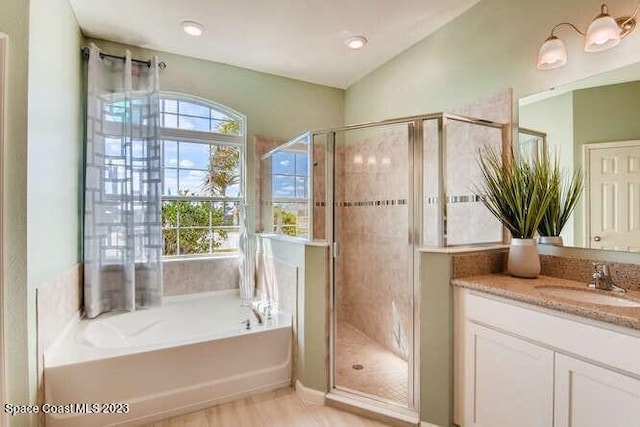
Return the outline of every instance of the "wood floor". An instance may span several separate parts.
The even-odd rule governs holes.
[[[319,426],[328,427],[364,427],[385,426],[385,424],[327,406],[307,405],[300,399],[293,389],[283,389],[216,406],[199,411],[150,424],[146,427],[312,427]]]

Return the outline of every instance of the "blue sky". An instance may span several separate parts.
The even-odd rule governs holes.
[[[209,195],[202,192],[202,184],[204,179],[208,172],[209,164],[209,154],[210,144],[185,142],[165,141],[164,150],[164,165],[165,169],[164,182],[164,195],[176,195],[179,191],[183,191],[187,190],[197,195]],[[240,191],[240,185],[236,184],[227,188],[227,196],[238,196]],[[180,167],[180,170],[172,169]],[[178,186],[178,177],[179,179],[179,189]]]
[[[272,159],[272,197],[279,197],[292,198],[296,197],[301,198],[307,197],[308,154],[304,153],[281,151],[273,154]]]

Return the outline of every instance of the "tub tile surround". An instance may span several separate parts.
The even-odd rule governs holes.
[[[254,185],[253,189],[255,202],[254,217],[255,230],[259,232],[265,231],[270,232],[273,230],[265,230],[267,224],[263,224],[260,207],[262,206],[261,183],[261,159],[263,155],[276,148],[286,142],[286,140],[274,137],[258,136],[253,137],[253,155]]]
[[[62,334],[69,324],[79,318],[82,308],[82,301],[83,295],[82,286],[83,268],[82,264],[78,263],[47,282],[38,286],[36,303],[37,307],[37,398],[39,403],[43,403],[45,399],[44,390],[44,354],[49,348]],[[42,417],[38,418],[43,421]]]
[[[78,317],[82,308],[82,279],[83,269],[82,264],[78,263],[54,278],[38,287],[37,304],[38,326],[38,344],[41,349],[46,350],[57,338],[63,331],[70,321]]]
[[[235,289],[239,288],[239,258],[234,255],[214,258],[192,258],[165,260],[163,264],[163,280],[164,296],[173,296]]]

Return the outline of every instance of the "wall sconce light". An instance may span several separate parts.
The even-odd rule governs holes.
[[[574,24],[567,22],[560,23],[553,27],[551,34],[545,41],[541,47],[538,55],[537,68],[543,70],[559,68],[565,65],[567,61],[567,55],[565,46],[563,41],[554,35],[555,30],[562,26],[569,26],[585,38],[584,50],[587,52],[597,52],[609,49],[619,44],[621,39],[633,31],[636,25],[635,18],[638,12],[639,3],[634,12],[629,16],[623,16],[615,19],[608,14],[608,9],[606,4],[601,4],[601,12],[590,24],[585,32],[578,29]]]

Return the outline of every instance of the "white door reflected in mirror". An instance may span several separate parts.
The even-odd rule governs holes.
[[[632,141],[590,144],[585,147],[585,174],[587,179],[586,188],[587,224],[587,239],[591,248],[640,252],[640,140]]]
[[[541,93],[533,94],[519,100],[519,147],[526,154],[532,152],[541,145],[546,145],[551,155],[557,155],[561,168],[567,173],[571,173],[577,168],[581,168],[585,178],[583,194],[561,234],[565,245],[589,248],[622,251],[640,251],[640,146],[640,120],[640,61],[617,69],[559,86]],[[632,144],[635,140],[636,145],[607,153],[599,150],[613,147],[612,142]],[[603,157],[591,159],[588,150],[597,148]]]

